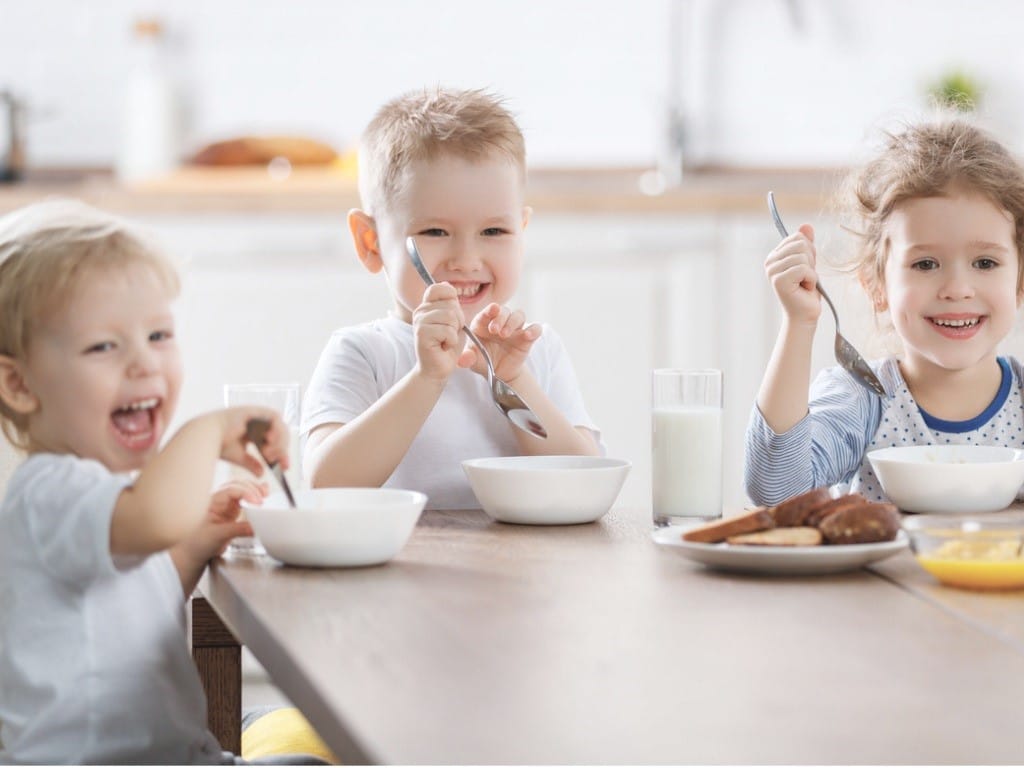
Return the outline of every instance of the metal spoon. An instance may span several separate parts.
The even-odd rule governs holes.
[[[266,442],[266,434],[271,425],[270,420],[255,418],[249,420],[246,425],[246,441],[254,445],[264,465],[275,478],[284,492],[291,507],[297,508],[295,500],[279,462],[269,463],[263,454],[262,447]]]
[[[496,376],[491,358],[485,346],[467,326],[463,326],[463,330],[481,353],[488,368],[488,380],[495,405],[514,425],[536,437],[547,439],[547,433],[537,417],[513,388]],[[421,259],[413,237],[407,237],[406,248],[411,261],[421,277],[428,286],[436,282],[425,267]]]
[[[882,397],[888,397],[886,390],[870,367],[849,341],[840,332],[838,313],[819,279],[816,283],[816,288],[831,310],[835,323],[835,340],[834,351],[836,360],[841,366],[852,374],[855,380],[870,391]],[[788,233],[782,221],[775,204],[773,192],[769,191],[767,196],[768,204],[776,229],[783,238],[788,237]]]

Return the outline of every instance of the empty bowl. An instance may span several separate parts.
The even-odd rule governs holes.
[[[628,461],[610,458],[581,456],[519,456],[486,458],[463,461],[462,465],[474,492],[485,513],[496,520],[509,523],[540,525],[561,525],[594,522],[609,510],[617,497],[631,465]]]
[[[246,506],[246,514],[258,539],[272,557],[291,565],[325,567],[374,565],[391,560],[405,545],[428,499],[420,492],[383,488],[325,488],[296,492],[297,509],[289,508],[283,496],[270,496],[262,506]]]
[[[910,538],[910,546],[919,564],[942,583],[952,586],[971,589],[1024,589],[1024,515],[1015,512],[992,515],[960,516],[956,517],[927,515],[904,518],[903,525]]]
[[[965,514],[998,511],[1010,505],[1024,482],[1024,452],[1010,448],[972,445],[931,445],[886,448],[868,452],[868,458],[884,492],[902,511],[945,514]]]

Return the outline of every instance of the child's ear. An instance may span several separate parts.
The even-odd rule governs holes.
[[[888,310],[888,303],[884,288],[878,279],[868,278],[863,275],[859,275],[859,281],[872,303],[873,308],[876,313],[880,313]]]
[[[348,223],[358,257],[369,272],[376,273],[383,268],[375,222],[371,216],[359,209],[351,209],[348,214]]]
[[[39,407],[39,401],[29,388],[25,380],[20,363],[12,357],[0,355],[0,400],[12,410],[20,414],[28,414],[34,412]]]

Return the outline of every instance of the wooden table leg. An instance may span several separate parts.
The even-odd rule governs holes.
[[[208,727],[224,749],[239,756],[241,749],[241,646],[231,632],[221,621],[206,599],[197,594],[190,601],[190,615],[192,654],[206,694],[208,705]]]

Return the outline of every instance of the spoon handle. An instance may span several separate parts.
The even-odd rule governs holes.
[[[254,445],[264,465],[276,479],[278,483],[283,490],[292,508],[297,507],[294,497],[279,462],[269,463],[263,454],[262,447],[266,442],[266,433],[270,427],[270,421],[259,418],[249,419],[246,425],[246,440]]]
[[[423,263],[413,237],[409,236],[406,241],[406,246],[407,252],[414,267],[424,281],[428,286],[436,283],[436,282]],[[492,379],[495,376],[493,364],[487,349],[477,336],[470,330],[468,326],[464,325],[462,329],[482,354],[486,363]]]

